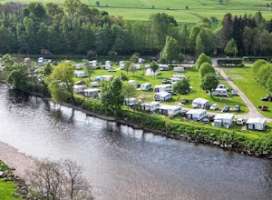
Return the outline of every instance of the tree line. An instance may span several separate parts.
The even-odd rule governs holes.
[[[36,2],[27,4],[13,3],[0,4],[0,53],[10,53],[39,54],[41,53],[86,55],[90,57],[94,57],[98,55],[108,56],[127,55],[137,52],[142,55],[156,55],[160,56],[162,62],[172,62],[175,60],[182,60],[185,55],[199,56],[202,52],[208,55],[221,55],[226,54],[231,56],[258,55],[270,55],[272,51],[272,20],[266,21],[258,11],[254,16],[234,16],[226,13],[220,26],[219,21],[212,18],[204,18],[201,23],[193,25],[180,24],[171,16],[164,13],[153,14],[148,22],[138,21],[126,21],[119,17],[109,15],[108,13],[88,6],[80,2],[80,0],[65,0],[63,5],[52,3],[43,4]]]

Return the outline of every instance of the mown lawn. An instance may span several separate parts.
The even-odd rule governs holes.
[[[261,105],[265,105],[269,107],[269,111],[268,112],[264,112],[260,111],[264,116],[268,117],[272,117],[272,103],[270,102],[266,102],[259,100],[263,97],[267,96],[267,92],[266,92],[265,88],[258,84],[254,77],[254,75],[250,66],[242,68],[235,68],[225,69],[225,71],[231,78],[234,82],[248,97],[256,107],[260,106]]]
[[[240,105],[242,112],[247,112],[248,110],[239,96],[224,98],[212,97],[207,93],[201,89],[200,84],[201,86],[201,80],[200,75],[198,71],[191,69],[187,69],[184,74],[189,79],[192,90],[189,94],[185,95],[180,95],[174,96],[172,101],[166,103],[171,104],[175,104],[179,103],[182,99],[186,99],[190,101],[194,99],[199,97],[206,98],[211,103],[216,103],[221,109],[226,105],[232,106]],[[94,71],[91,76],[94,80],[95,76],[104,75],[109,75],[120,76],[122,72],[123,74],[127,75],[127,76],[129,80],[135,80],[139,83],[143,83],[147,82],[151,83],[153,87],[157,85],[161,84],[163,79],[171,78],[175,72],[171,71],[161,71],[155,78],[152,76],[145,76],[143,69],[135,72],[130,72],[127,74],[127,72],[122,70],[118,70],[115,72],[108,72],[107,70],[99,69]],[[137,91],[137,97],[141,97],[146,101],[153,101],[154,93],[153,91],[147,92],[141,91]],[[219,81],[228,87],[227,83],[222,80]],[[191,107],[191,103],[184,106],[186,107]],[[75,79],[78,81],[79,79]]]

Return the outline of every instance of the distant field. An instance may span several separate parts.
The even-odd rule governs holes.
[[[223,15],[228,12],[239,15],[242,14],[253,14],[257,11],[261,10],[264,16],[268,19],[272,18],[272,10],[265,6],[272,3],[272,0],[167,0],[102,0],[98,0],[100,3],[100,9],[107,10],[110,14],[120,16],[127,20],[148,20],[150,15],[156,13],[160,12],[164,12],[169,14],[173,16],[180,22],[191,23],[195,23],[201,20],[202,17],[215,17],[222,20]],[[81,0],[85,3],[91,6],[96,6],[96,0]],[[64,0],[37,0],[44,3],[49,2],[56,2],[63,3]],[[35,0],[17,0],[14,2],[30,2]],[[0,0],[0,2],[6,2],[11,0]],[[220,2],[225,2],[222,4],[218,3]],[[186,6],[188,9],[186,10]]]

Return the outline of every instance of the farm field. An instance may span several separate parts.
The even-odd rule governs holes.
[[[264,105],[269,107],[269,111],[265,112],[260,111],[264,116],[268,117],[272,117],[271,102],[267,102],[261,101],[261,97],[262,98],[268,95],[267,94],[266,90],[255,80],[251,67],[246,67],[242,68],[236,68],[224,69],[227,74],[234,82],[248,97],[256,107],[261,106],[259,105]]]
[[[260,10],[263,11],[263,15],[268,19],[272,17],[271,8],[267,8],[267,6],[265,6],[271,2],[264,0],[221,0],[223,1],[215,0],[171,0],[167,1],[161,0],[128,0],[124,1],[120,0],[99,0],[100,9],[107,11],[112,15],[121,16],[126,20],[140,20],[145,21],[149,19],[150,15],[156,13],[160,12],[164,12],[169,14],[175,17],[178,22],[191,23],[195,23],[199,21],[204,17],[215,17],[221,20],[225,13],[230,12],[237,15],[250,14],[254,14],[255,12]],[[96,1],[82,0],[82,2],[97,8]],[[38,1],[40,0],[16,0],[16,2],[25,2]],[[42,3],[51,2],[57,2],[52,0],[43,0]],[[0,2],[7,2],[11,0],[0,0]],[[60,4],[64,2],[64,0],[57,0]]]
[[[193,69],[186,69],[184,73],[183,73],[189,80],[192,90],[189,94],[185,95],[179,95],[173,96],[172,100],[165,104],[178,104],[181,100],[186,99],[190,101],[190,102],[194,99],[200,97],[207,99],[211,103],[215,103],[222,109],[226,105],[232,106],[239,105],[241,108],[241,112],[247,112],[248,110],[240,98],[237,96],[225,98],[215,97],[211,97],[210,95],[200,88],[201,80],[199,72]],[[119,76],[123,73],[127,76],[129,80],[135,80],[139,83],[143,83],[147,82],[151,83],[153,88],[156,85],[162,84],[162,80],[171,78],[175,73],[172,71],[161,71],[156,77],[150,76],[145,76],[143,70],[139,70],[134,72],[129,72],[127,75],[127,72],[123,70],[118,70],[115,72],[110,72],[106,70],[102,69],[96,69],[91,76],[93,80],[96,76],[103,75],[108,75]],[[137,97],[142,99],[146,101],[154,101],[154,92],[152,91],[147,92],[143,91],[137,91]],[[227,87],[228,87],[227,83],[220,79],[220,83],[223,83]],[[191,108],[191,102],[184,107]],[[82,79],[76,78],[76,82]]]

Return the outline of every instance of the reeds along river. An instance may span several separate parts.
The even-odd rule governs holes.
[[[60,111],[55,111],[52,105],[38,98],[21,96],[9,92],[3,84],[0,88],[0,140],[16,148],[20,151],[35,158],[48,158],[52,160],[69,159],[76,161],[83,167],[85,176],[89,179],[92,185],[96,199],[116,200],[139,199],[173,200],[177,199],[194,200],[272,200],[272,161],[250,157],[224,151],[217,148],[177,141],[154,135],[150,133],[144,133],[140,130],[134,130],[125,126],[117,126],[102,120],[87,116],[83,113],[75,111],[74,113],[68,108],[62,107]]]

